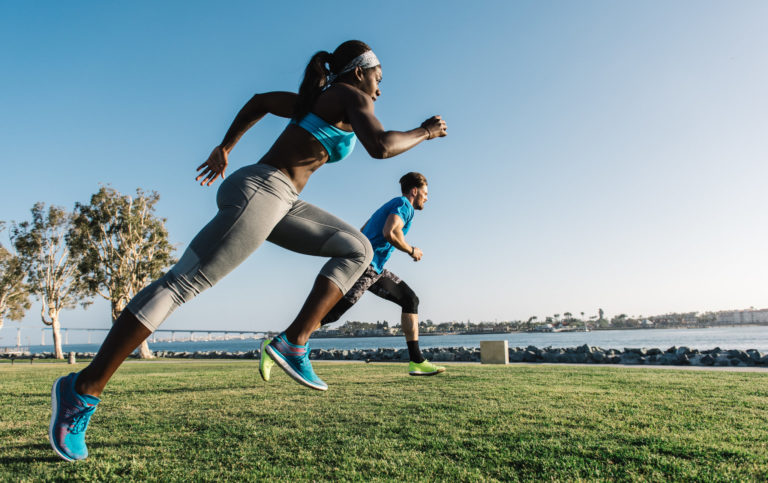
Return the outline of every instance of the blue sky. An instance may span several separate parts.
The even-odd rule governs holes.
[[[106,183],[125,193],[141,188],[160,192],[158,211],[180,251],[215,212],[215,188],[200,188],[193,180],[196,168],[220,140],[237,111],[254,92],[296,89],[309,56],[353,37],[368,42],[382,61],[384,80],[375,111],[387,129],[408,130],[435,113],[447,120],[449,135],[389,160],[371,160],[361,148],[343,162],[325,167],[314,175],[301,197],[359,226],[382,203],[398,194],[397,178],[411,169],[425,173],[430,182],[430,202],[416,218],[408,239],[425,251],[421,263],[396,253],[387,265],[419,293],[423,320],[506,320],[573,312],[639,315],[768,306],[768,284],[762,274],[768,266],[768,200],[766,159],[768,154],[768,36],[764,27],[768,6],[765,2],[454,2],[124,2],[9,2],[0,5],[0,155],[6,188],[0,191],[0,220],[24,220],[36,200],[72,208]],[[229,277],[175,313],[162,328],[280,329],[293,319],[323,261],[265,245]],[[269,117],[254,127],[231,153],[231,169],[257,162],[286,123]],[[395,306],[367,295],[345,319],[397,321],[399,316]],[[109,323],[107,304],[99,301],[89,309],[63,312],[63,326],[102,326]],[[23,322],[23,327],[41,327],[35,308]],[[11,331],[0,333],[0,345],[10,343]]]

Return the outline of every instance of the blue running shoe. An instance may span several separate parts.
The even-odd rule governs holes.
[[[49,429],[49,439],[54,450],[61,458],[67,461],[72,461],[84,459],[89,455],[85,442],[85,432],[91,417],[101,399],[88,395],[80,395],[75,390],[75,382],[80,373],[70,373],[69,375],[58,378],[54,383],[52,389],[52,414]]]
[[[309,360],[309,348],[308,344],[302,346],[290,343],[283,332],[269,343],[266,347],[266,351],[275,363],[283,369],[288,375],[301,384],[316,390],[325,391],[329,387],[315,373]]]

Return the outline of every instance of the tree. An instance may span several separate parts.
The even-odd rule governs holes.
[[[112,188],[103,186],[91,198],[89,204],[76,203],[73,229],[68,238],[70,249],[79,256],[79,279],[90,291],[110,301],[112,322],[114,323],[126,305],[140,290],[163,274],[165,270],[177,261],[171,256],[174,249],[169,241],[164,219],[155,217],[154,210],[160,196],[155,192],[146,193],[137,188],[135,197],[124,195]],[[152,358],[152,353],[145,340],[138,349],[141,358]]]
[[[72,225],[72,215],[60,207],[50,206],[46,211],[44,203],[37,202],[31,210],[32,220],[12,225],[11,237],[27,277],[29,290],[42,303],[41,318],[43,323],[52,327],[55,357],[59,359],[64,359],[61,344],[59,315],[61,310],[73,308],[79,303],[84,307],[90,304],[89,296],[86,288],[79,283],[77,275],[77,261],[67,247],[65,238]]]
[[[622,313],[617,316],[614,317],[611,321],[611,325],[617,327],[624,327],[627,325],[626,323],[628,319],[627,315]]]
[[[2,329],[5,319],[14,320],[21,320],[26,312],[31,306],[29,298],[29,290],[25,280],[25,272],[22,266],[22,260],[16,255],[12,253],[0,243],[0,329]],[[0,220],[0,232],[3,231],[5,223]]]

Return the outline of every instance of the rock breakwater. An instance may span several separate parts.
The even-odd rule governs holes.
[[[565,348],[514,347],[509,349],[509,363],[589,363],[635,365],[684,365],[707,366],[768,366],[768,354],[764,354],[757,350],[722,349],[718,348],[702,350],[674,346],[664,350],[656,348],[634,348],[610,349],[584,345],[576,347]],[[379,348],[362,350],[334,349],[312,349],[310,358],[316,360],[343,360],[377,362],[404,362],[408,360],[407,349]],[[154,353],[156,357],[167,358],[198,359],[259,359],[259,352],[254,350],[234,352],[224,351],[158,351]],[[422,348],[423,356],[434,362],[480,362],[480,349],[463,347]],[[1,359],[53,359],[53,353],[44,353],[0,354]],[[96,353],[76,353],[76,359],[92,358]]]

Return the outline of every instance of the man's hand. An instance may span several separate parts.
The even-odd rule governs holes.
[[[412,251],[411,256],[414,262],[418,261],[422,258],[423,254],[422,250],[417,247],[413,246],[412,247]]]
[[[199,181],[202,177],[201,186],[206,185],[210,186],[220,175],[222,179],[225,177],[225,173],[228,163],[228,152],[221,146],[217,146],[210,155],[207,161],[200,165],[197,169],[200,173],[194,180]]]

